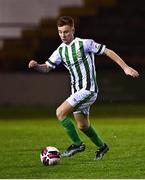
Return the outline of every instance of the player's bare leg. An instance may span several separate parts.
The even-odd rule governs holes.
[[[73,144],[68,147],[64,152],[62,155],[64,157],[68,157],[73,155],[77,153],[85,150],[85,146],[84,144],[79,137],[74,125],[71,119],[71,118],[67,117],[69,116],[67,115],[73,111],[73,107],[66,101],[64,102],[57,108],[56,113],[58,119],[63,127],[70,138],[72,140]]]
[[[73,111],[73,107],[66,101],[65,101],[57,108],[56,113],[56,115],[59,121],[62,121],[67,115]]]
[[[76,122],[79,129],[83,131],[83,130],[88,129],[90,125],[89,116],[81,113],[74,113],[73,116],[74,114],[74,118]]]

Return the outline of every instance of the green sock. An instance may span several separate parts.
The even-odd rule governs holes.
[[[95,130],[91,125],[88,129],[82,131],[91,139],[91,140],[96,146],[101,147],[105,144],[104,143],[102,140],[97,134]]]
[[[82,144],[81,143],[81,141],[76,130],[74,125],[71,120],[71,118],[67,117],[65,118],[61,121],[60,122],[61,124],[64,128],[66,132],[73,142],[73,144],[78,145]]]

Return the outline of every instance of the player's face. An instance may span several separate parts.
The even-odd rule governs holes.
[[[65,26],[58,27],[58,32],[61,39],[63,43],[68,44],[74,39],[74,27],[72,27],[68,25],[63,25]]]

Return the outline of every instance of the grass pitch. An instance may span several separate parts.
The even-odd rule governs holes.
[[[42,148],[49,145],[57,147],[62,152],[71,143],[60,125],[55,118],[51,117],[52,118],[21,119],[17,118],[12,120],[8,118],[0,120],[0,179],[7,178],[15,179],[18,178],[25,179],[29,178],[34,179],[38,178],[45,179],[57,179],[61,178],[65,179],[76,178],[86,179],[115,178],[137,178],[135,179],[145,178],[144,162],[145,156],[145,146],[144,142],[145,132],[145,120],[144,116],[132,116],[127,117],[126,114],[121,117],[116,115],[112,117],[101,117],[95,118],[95,116],[91,117],[91,122],[105,141],[110,146],[110,150],[101,161],[93,161],[95,154],[96,148],[88,139],[86,136],[79,132],[83,141],[84,141],[87,147],[85,152],[76,154],[75,156],[68,158],[62,158],[59,165],[46,167],[41,164],[39,156]]]

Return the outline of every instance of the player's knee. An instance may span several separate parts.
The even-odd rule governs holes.
[[[57,107],[56,113],[57,119],[61,121],[62,120],[65,118],[65,114],[63,110],[64,109],[58,108]]]

